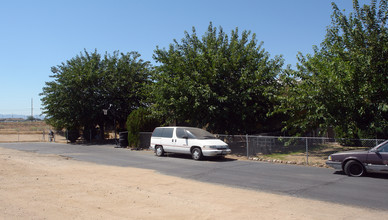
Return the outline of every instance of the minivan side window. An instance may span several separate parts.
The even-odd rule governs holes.
[[[177,128],[176,132],[177,138],[184,138],[186,136],[187,138],[187,136],[184,129],[182,128]]]
[[[163,128],[162,137],[167,138],[172,138],[173,134],[173,132],[174,128]]]
[[[163,128],[155,128],[154,132],[152,134],[153,137],[162,137]]]

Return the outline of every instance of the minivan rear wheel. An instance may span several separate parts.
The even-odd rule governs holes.
[[[201,160],[203,156],[202,153],[201,149],[199,148],[194,148],[192,151],[192,158],[195,160]]]
[[[155,152],[156,156],[160,157],[163,156],[164,156],[164,150],[162,146],[156,146],[155,148]]]

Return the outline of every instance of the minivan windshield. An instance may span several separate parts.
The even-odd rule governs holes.
[[[202,129],[196,128],[185,128],[186,132],[188,136],[188,138],[199,139],[215,139],[215,136],[212,134]]]

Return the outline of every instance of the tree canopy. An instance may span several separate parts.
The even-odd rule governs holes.
[[[218,30],[210,23],[207,31],[200,39],[197,35],[194,26],[191,34],[185,31],[185,37],[179,42],[175,39],[168,49],[155,49],[154,58],[159,64],[153,76],[154,83],[153,88],[153,95],[154,111],[170,122],[174,121],[178,124],[186,124],[201,127],[207,126],[210,130],[217,132],[240,133],[263,131],[267,121],[267,113],[274,107],[271,97],[277,90],[278,84],[276,78],[280,72],[284,60],[279,56],[271,59],[269,53],[262,48],[262,43],[257,44],[256,35],[244,30],[240,36],[238,28],[232,31],[229,37],[220,26]]]
[[[299,54],[300,64],[297,71],[292,71],[291,78],[285,89],[282,104],[279,108],[290,117],[285,128],[293,133],[310,131],[315,128],[321,128],[324,132],[332,126],[339,137],[357,138],[362,137],[388,137],[388,87],[388,56],[387,1],[382,1],[378,4],[373,0],[370,5],[360,6],[358,0],[353,0],[353,12],[347,15],[338,8],[336,4],[332,3],[333,8],[332,23],[328,28],[326,36],[320,48],[314,46],[314,54],[305,56]]]
[[[143,95],[143,87],[149,82],[150,64],[138,58],[141,56],[136,52],[125,53],[114,52],[113,55],[105,54],[103,57],[95,51],[93,53],[85,52],[51,69],[53,81],[47,82],[41,94],[45,113],[49,123],[58,128],[77,129],[95,128],[98,124],[101,128],[106,124],[112,124],[115,119],[119,124],[124,125],[127,117],[132,110],[136,109],[142,105]],[[107,116],[104,115],[103,110],[110,108]]]

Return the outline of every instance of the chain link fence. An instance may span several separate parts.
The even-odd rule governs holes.
[[[53,131],[52,127],[48,125],[43,121],[36,121],[16,120],[14,121],[4,120],[0,122],[0,142],[42,142],[59,141],[64,138],[61,138],[61,133]]]
[[[63,134],[55,132],[50,131],[52,130],[24,131],[20,131],[14,130],[16,131],[1,131],[0,134],[0,142],[52,142],[57,142],[62,141],[63,137]]]
[[[253,157],[260,155],[278,154],[301,153],[305,153],[307,164],[308,162],[309,152],[325,148],[334,147],[337,151],[355,149],[363,150],[365,149],[369,149],[385,141],[384,139],[339,139],[320,137],[285,137],[265,136],[243,135],[217,135],[217,137],[227,143],[232,150],[232,154],[240,156]]]

